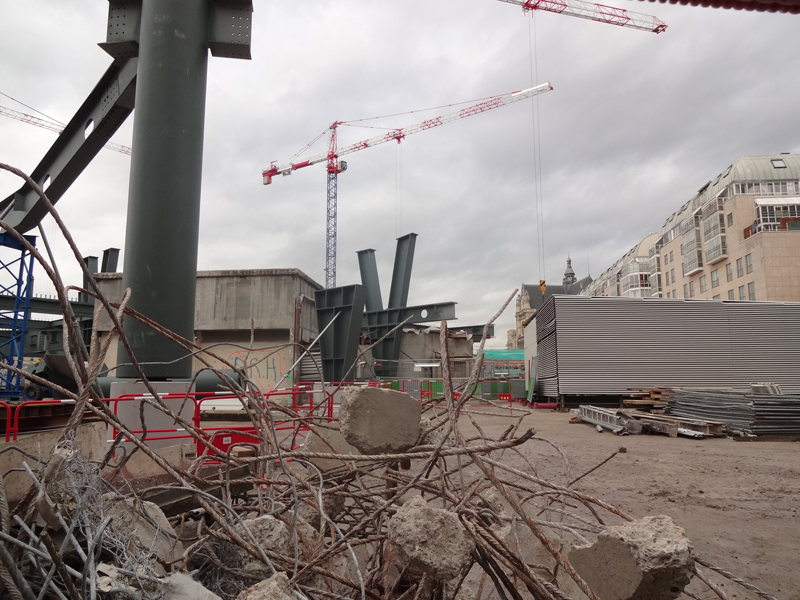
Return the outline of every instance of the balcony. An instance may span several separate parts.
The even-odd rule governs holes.
[[[693,229],[698,228],[700,224],[700,217],[698,214],[687,219],[680,223],[679,230],[680,234],[684,235],[689,232]]]
[[[703,270],[703,265],[702,252],[698,250],[684,257],[684,260],[682,264],[682,273],[684,277],[692,275]]]
[[[723,235],[718,235],[717,237],[705,243],[705,256],[707,265],[711,265],[721,261],[728,257],[727,252],[726,237]]]
[[[702,207],[701,213],[701,217],[704,221],[718,212],[723,210],[723,199],[717,198],[718,199],[713,199],[708,202]]]
[[[681,254],[686,255],[700,248],[702,243],[699,230],[694,230],[683,236],[681,248]]]

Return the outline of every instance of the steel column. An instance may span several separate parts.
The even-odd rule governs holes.
[[[208,56],[209,0],[143,0],[140,33],[135,115],[122,289],[131,288],[130,307],[186,338],[193,339],[206,88]],[[144,364],[146,376],[155,379],[189,377],[192,370],[191,360],[183,349],[133,319],[125,319],[125,333],[138,360]],[[130,366],[121,366],[116,374],[121,377],[135,377],[137,372]],[[120,364],[130,362],[121,344],[118,353]]]
[[[366,249],[357,252],[362,283],[366,290],[366,309],[368,312],[375,311],[382,311],[383,307],[377,267],[374,249]]]
[[[388,304],[388,308],[404,308],[407,304],[410,285],[410,281],[417,234],[410,233],[397,239],[397,244],[391,286]]]

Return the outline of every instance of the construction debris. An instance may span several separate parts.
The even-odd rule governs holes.
[[[289,584],[289,580],[287,574],[283,572],[277,572],[271,577],[262,581],[243,591],[238,595],[236,600],[297,600]]]
[[[755,393],[749,390],[714,390],[674,388],[670,392],[665,414],[675,417],[706,420],[724,424],[725,431],[732,435],[759,436],[793,436],[800,435],[800,395],[795,395],[768,393]],[[780,390],[776,388],[771,388],[766,384],[758,384],[759,389]]]
[[[595,425],[596,429],[601,433],[605,429],[619,435],[638,434],[642,432],[642,425],[622,412],[603,408],[585,405],[579,405],[578,418],[583,421]]]
[[[453,579],[468,567],[476,544],[464,529],[455,513],[432,507],[418,495],[402,506],[388,524],[388,539],[399,551],[410,567],[416,568],[437,579],[444,580]]]
[[[343,391],[339,417],[341,433],[348,443],[357,448],[364,454],[379,454],[393,452],[402,452],[412,447],[418,440],[420,433],[421,404],[405,393],[386,389],[368,387],[351,387]]]
[[[683,529],[677,526],[670,517],[661,515],[642,519],[616,526],[609,527],[599,534],[596,542],[590,545],[574,547],[568,554],[571,564],[602,600],[673,600],[679,597],[694,575],[694,554],[693,549]]]
[[[441,325],[444,396],[418,402],[403,394],[373,388],[345,389],[339,414],[341,436],[362,454],[352,453],[332,433],[334,411],[292,410],[275,391],[259,390],[244,369],[126,308],[128,293],[118,305],[103,296],[51,202],[39,194],[72,248],[90,289],[80,291],[94,296],[114,327],[102,345],[95,335],[81,357],[70,362],[78,392],[52,386],[76,406],[51,457],[26,454],[20,466],[30,480],[30,490],[12,507],[0,484],[0,598],[79,600],[199,600],[208,598],[226,600],[433,600],[475,597],[465,582],[493,586],[499,598],[546,600],[634,598],[674,598],[692,575],[693,553],[680,528],[660,517],[637,521],[623,510],[575,488],[574,484],[612,458],[573,478],[563,451],[531,430],[518,434],[525,414],[517,415],[498,439],[491,439],[473,422],[479,435],[467,437],[461,429],[481,371],[485,334],[470,378],[454,391],[450,376],[446,322]],[[216,436],[176,414],[150,384],[122,330],[122,316],[138,321],[191,353],[196,364],[228,383],[225,392],[241,404],[249,419],[250,441],[220,448]],[[143,406],[171,419],[198,449],[196,459],[172,464],[148,445],[145,418],[135,431],[97,394],[96,380],[109,347],[118,337],[148,393],[140,398]],[[103,460],[89,460],[80,453],[74,434],[86,411],[116,433]],[[565,464],[564,473],[543,477],[518,447],[532,441],[555,447]],[[124,464],[135,454],[144,455],[163,472],[158,481],[126,480]],[[603,579],[631,583],[619,596],[604,596]],[[37,252],[36,257],[48,269],[60,298],[66,298],[66,289],[55,270]],[[698,558],[697,562],[752,591],[754,586]],[[65,333],[77,343],[84,338],[72,319],[64,318]],[[521,555],[521,543],[541,557],[535,565]],[[314,509],[318,528],[303,517],[309,505]],[[226,378],[217,366],[233,369],[241,381]],[[299,435],[312,435],[306,447],[296,445]],[[328,401],[340,394],[339,388],[324,392]],[[421,415],[430,420],[421,439]],[[608,517],[628,525],[606,526]],[[47,385],[35,375],[27,374],[33,383]],[[11,227],[6,230],[27,244]],[[232,452],[237,446],[253,452]]]

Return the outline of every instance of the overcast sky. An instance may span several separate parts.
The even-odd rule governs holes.
[[[538,268],[532,103],[526,100],[470,119],[350,155],[348,171],[339,177],[338,285],[359,283],[356,250],[376,248],[383,291],[387,297],[397,234],[418,233],[409,303],[457,301],[458,324],[483,324],[520,283],[560,283],[568,253],[578,276],[597,276],[734,160],[743,155],[800,152],[800,17],[607,0],[626,9],[654,14],[669,24],[660,35],[541,12],[534,21],[515,6],[494,0],[255,0],[252,61],[211,58],[209,64],[201,224],[198,269],[298,268],[324,284],[325,170],[321,164],[263,187],[260,173],[272,160],[285,161],[333,122],[390,114],[491,96],[532,86],[529,32],[534,32],[538,82],[550,81],[555,90],[538,98],[545,273]],[[0,91],[67,123],[112,60],[95,44],[104,40],[108,3],[101,0],[0,0]],[[130,157],[104,149],[57,205],[85,255],[100,255],[107,246],[123,248]],[[31,172],[55,139],[55,133],[0,117],[0,160]],[[55,240],[63,274],[68,283],[81,283],[64,242]],[[374,125],[400,128],[448,110],[385,119]],[[513,304],[498,324],[494,347],[505,346],[505,330],[513,326]],[[340,145],[375,135],[375,130],[341,128]],[[19,188],[20,180],[0,172],[0,199]],[[134,114],[112,140],[130,146]],[[37,280],[37,294],[52,291],[42,274]],[[1,96],[2,107],[32,112]],[[48,217],[45,231],[56,237]]]

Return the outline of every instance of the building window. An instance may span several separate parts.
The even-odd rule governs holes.
[[[676,282],[675,273],[674,269],[671,269],[671,277],[673,285]]]
[[[732,289],[728,291],[728,300],[734,300],[734,289],[733,291]]]
[[[771,162],[774,168],[786,168],[785,160],[781,159],[771,159]]]
[[[701,293],[707,291],[707,276],[703,275],[700,279],[700,291]]]
[[[688,285],[689,285],[689,298],[694,297],[694,282],[692,281],[690,281]]]
[[[745,286],[739,286],[739,300],[746,300]]]
[[[749,254],[745,256],[746,270],[747,274],[752,273],[753,269],[752,256],[753,255]]]
[[[684,298],[688,298],[688,286],[689,285],[685,284],[683,286],[683,296]]]
[[[728,282],[732,281],[733,277],[732,264],[730,264],[730,263],[726,265],[726,272],[727,280]]]
[[[727,216],[727,225],[728,227],[732,227],[733,225],[733,213],[728,213]]]
[[[714,300],[720,300],[720,295],[715,295],[711,298]]]
[[[670,251],[670,255],[669,253],[670,258],[670,262],[674,261],[674,259],[673,252],[675,251]]]
[[[755,287],[754,282],[749,282],[747,288],[748,286],[748,298],[751,302],[756,300]]]
[[[668,263],[668,254],[665,254],[663,257],[662,261],[664,265],[667,265]]]
[[[744,274],[743,262],[741,258],[737,259],[736,263],[737,271],[737,276],[741,278]]]
[[[719,286],[719,277],[718,270],[715,270],[711,272],[711,280],[712,288],[715,288]]]

